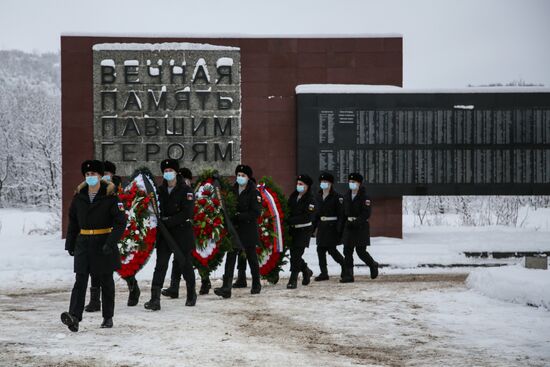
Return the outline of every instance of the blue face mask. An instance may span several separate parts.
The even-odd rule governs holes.
[[[330,186],[328,182],[321,182],[320,184],[320,188],[324,190],[328,189]]]
[[[111,177],[110,175],[106,175],[102,177],[103,180],[109,182],[111,181]]]
[[[296,191],[300,193],[303,193],[305,190],[305,186],[301,185],[297,185],[296,187]]]
[[[168,171],[163,173],[163,177],[165,180],[170,181],[174,180],[176,177],[176,173],[172,171]]]
[[[248,180],[247,178],[242,176],[238,176],[236,179],[236,183],[237,181],[238,185],[243,186],[247,184]]]
[[[90,186],[94,186],[98,184],[99,180],[97,176],[87,176],[85,179],[87,184]]]
[[[349,185],[350,190],[356,190],[358,188],[358,184],[354,182],[350,182]]]

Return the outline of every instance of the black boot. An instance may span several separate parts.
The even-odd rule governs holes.
[[[66,325],[70,331],[75,332],[77,332],[79,328],[79,322],[78,318],[72,315],[68,312],[63,312],[61,315],[61,319],[62,323]]]
[[[156,311],[161,309],[160,302],[160,294],[161,290],[160,287],[152,287],[151,290],[151,299],[147,302],[144,304],[144,308],[149,310]]]
[[[223,284],[221,288],[215,288],[214,291],[215,294],[224,298],[231,298],[231,294],[232,284],[231,286],[232,279],[224,275],[223,280]]]
[[[247,286],[246,274],[246,270],[240,270],[239,268],[238,272],[238,276],[237,279],[233,284],[233,288],[246,288]]]
[[[125,279],[127,283],[129,291],[128,302],[127,300],[127,305],[131,307],[137,305],[139,301],[140,293],[141,293],[136,279],[133,276]]]
[[[205,278],[207,279],[201,279],[201,286],[199,292],[200,295],[204,295],[209,294],[209,290],[211,289],[211,283],[209,278]]]
[[[90,299],[89,304],[85,306],[85,311],[88,312],[96,312],[101,310],[100,293],[100,288],[98,287],[90,287]]]
[[[187,287],[187,294],[185,306],[195,306],[197,299],[197,294],[195,288],[196,287]]]
[[[319,275],[314,278],[315,281],[322,281],[329,280],[329,277],[327,273],[323,272],[322,271]]]
[[[347,273],[346,268],[344,264],[340,264],[341,268],[340,281],[345,277]]]
[[[113,323],[112,318],[104,318],[102,324],[101,323],[100,328],[111,328],[113,327]]]
[[[345,274],[343,274],[342,279],[341,277],[340,283],[350,283],[354,282],[353,267],[351,268],[345,268]]]
[[[379,264],[376,262],[375,262],[369,267],[370,269],[370,273],[371,279],[375,279],[378,277],[379,271],[378,272]]]
[[[162,290],[161,293],[164,296],[169,297],[173,299],[175,299],[179,298],[179,291],[181,275],[180,277],[171,279],[170,286],[167,288]]]
[[[310,284],[311,276],[313,275],[313,271],[312,270],[308,268],[307,264],[304,264],[302,271],[303,274],[302,285],[306,286],[306,285]]]
[[[253,278],[252,283],[251,294],[259,294],[261,291],[261,284],[260,279],[258,276],[257,278]]]
[[[291,272],[291,277],[290,275],[289,281],[287,285],[287,289],[295,289],[297,288],[297,284],[298,272]]]

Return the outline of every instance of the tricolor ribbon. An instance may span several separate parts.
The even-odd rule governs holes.
[[[275,241],[275,250],[279,253],[283,251],[283,234],[279,212],[277,206],[273,197],[269,191],[266,188],[264,184],[262,184],[257,186],[263,199],[267,202],[270,212],[275,218],[275,230],[277,234]]]

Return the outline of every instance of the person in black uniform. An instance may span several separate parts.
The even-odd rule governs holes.
[[[111,162],[106,160],[105,162],[104,160],[104,168],[105,170],[102,179],[107,182],[112,182],[115,186],[117,189],[117,191],[121,188],[122,184],[122,180],[120,176],[116,175],[116,166],[115,164]]]
[[[345,283],[354,282],[353,263],[353,254],[355,249],[359,257],[370,269],[371,278],[374,279],[378,276],[378,264],[370,255],[366,250],[370,243],[370,239],[369,218],[371,214],[371,201],[369,197],[366,193],[366,188],[362,185],[363,177],[360,173],[352,173],[348,175],[349,186],[349,190],[344,198],[344,212],[346,220],[343,239],[344,245],[345,267],[345,273],[340,282]]]
[[[90,299],[88,305],[86,305],[84,310],[87,312],[95,312],[101,310],[100,291],[100,282],[98,276],[91,275]],[[116,165],[109,161],[104,161],[104,172],[102,177],[102,181],[114,184],[117,193],[122,187],[122,182],[121,177],[116,175]],[[134,276],[123,279],[127,282],[129,290],[129,295],[127,303],[128,306],[134,306],[138,303],[140,295],[140,290],[138,286],[137,281]]]
[[[319,178],[321,190],[317,193],[316,200],[317,210],[314,223],[314,227],[317,231],[316,235],[317,251],[319,261],[320,273],[315,279],[315,281],[323,281],[329,279],[326,256],[327,252],[331,255],[334,260],[340,265],[342,269],[341,273],[345,274],[345,270],[344,258],[337,248],[341,243],[345,218],[344,213],[343,197],[333,189],[334,178],[332,174],[326,172],[321,174]]]
[[[302,258],[306,248],[309,247],[309,243],[313,232],[313,222],[315,218],[315,200],[310,190],[313,180],[306,174],[297,176],[296,189],[289,197],[288,204],[290,213],[287,222],[290,227],[290,236],[292,239],[290,249],[290,269],[291,273],[287,288],[294,289],[297,287],[297,279],[300,272],[303,274],[302,285],[308,285],[313,272]]]
[[[179,290],[180,282],[182,275],[181,270],[177,264],[177,263],[174,257],[172,264],[171,279],[169,287],[161,291],[161,295],[174,299],[179,298]],[[192,173],[190,169],[183,167],[178,172],[185,182],[187,186],[192,187]],[[201,276],[201,287],[199,291],[200,295],[208,294],[211,287],[210,279],[208,277],[202,278]]]
[[[161,162],[161,170],[163,174],[163,184],[158,187],[160,218],[185,257],[185,263],[181,264],[179,260],[175,258],[175,264],[181,271],[186,281],[187,291],[186,306],[195,306],[197,297],[195,286],[195,278],[191,258],[195,242],[192,226],[194,203],[194,192],[177,173],[180,164],[174,159],[166,159]],[[160,310],[160,296],[172,250],[160,230],[157,239],[157,255],[156,264],[153,276],[151,292],[151,299],[143,306],[150,310]]]
[[[101,289],[103,304],[102,316],[103,316],[102,328],[110,328],[114,325],[112,319],[114,312],[115,292],[113,276],[113,271],[119,269],[121,265],[119,252],[117,244],[123,233],[126,225],[126,218],[123,204],[119,201],[114,184],[101,181],[104,170],[103,162],[96,160],[86,160],[81,167],[81,171],[87,180],[78,186],[69,210],[69,221],[66,238],[65,248],[74,259],[75,282],[71,295],[69,311],[61,313],[61,321],[73,332],[78,331],[84,307],[88,278],[91,273],[98,278]]]
[[[232,288],[246,288],[247,286],[246,272],[247,266],[247,260],[245,251],[242,249],[238,256],[237,261],[237,268],[238,272],[236,281],[233,284]],[[257,185],[256,179],[250,176],[250,180],[256,185]]]
[[[259,264],[256,249],[260,242],[257,220],[261,213],[261,196],[252,180],[253,173],[251,167],[244,165],[240,165],[236,167],[235,173],[237,177],[233,190],[237,198],[236,209],[236,213],[232,220],[244,249],[251,270],[252,278],[252,283],[251,294],[259,294],[261,290],[261,286],[259,268]],[[241,249],[234,249],[227,253],[222,287],[213,289],[215,294],[224,298],[230,298],[236,259]]]

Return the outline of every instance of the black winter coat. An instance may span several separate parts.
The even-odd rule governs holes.
[[[298,200],[298,192],[294,191],[290,196],[288,201],[289,211],[289,215],[287,221],[290,227],[290,235],[292,239],[291,246],[295,248],[309,247],[309,243],[313,232],[313,225],[299,228],[293,226],[310,223],[313,223],[315,219],[315,214],[316,206],[314,197],[309,190]]]
[[[158,187],[159,205],[161,219],[169,231],[175,241],[185,253],[189,253],[195,246],[195,239],[192,226],[192,221],[194,213],[194,203],[195,199],[193,191],[178,174],[176,184],[170,193],[168,191],[168,185],[166,180]],[[169,247],[164,238],[161,231],[157,231],[157,245],[165,245]]]
[[[115,186],[118,193],[118,191],[121,187],[122,189],[122,180],[120,176],[115,175],[114,174],[112,178],[112,182]]]
[[[346,220],[343,241],[346,246],[370,245],[370,232],[368,220],[371,214],[371,201],[364,187],[360,187],[356,196],[352,201],[351,190],[349,190],[344,197],[344,213],[347,218],[354,217],[357,219],[353,221]]]
[[[316,238],[317,246],[326,248],[333,247],[341,244],[345,220],[344,213],[344,199],[339,193],[331,189],[327,197],[323,201],[323,194],[322,189],[316,196],[317,209],[314,224],[314,230],[316,227],[317,231]],[[321,217],[336,217],[338,220],[323,221],[322,222]]]
[[[259,230],[257,221],[261,213],[262,205],[262,201],[261,196],[254,183],[250,179],[245,189],[239,194],[239,185],[235,184],[233,187],[233,192],[237,198],[236,213],[232,220],[232,222],[236,229],[242,244],[244,248],[254,248],[260,244]]]
[[[74,252],[74,273],[85,273],[102,274],[109,273],[121,268],[120,255],[117,244],[126,228],[126,217],[123,205],[119,200],[113,184],[101,181],[99,190],[91,204],[88,193],[89,186],[85,183],[79,184],[69,210],[69,220],[65,245],[65,249],[70,252]],[[97,235],[80,235],[80,229],[104,229],[112,227],[112,233]]]

